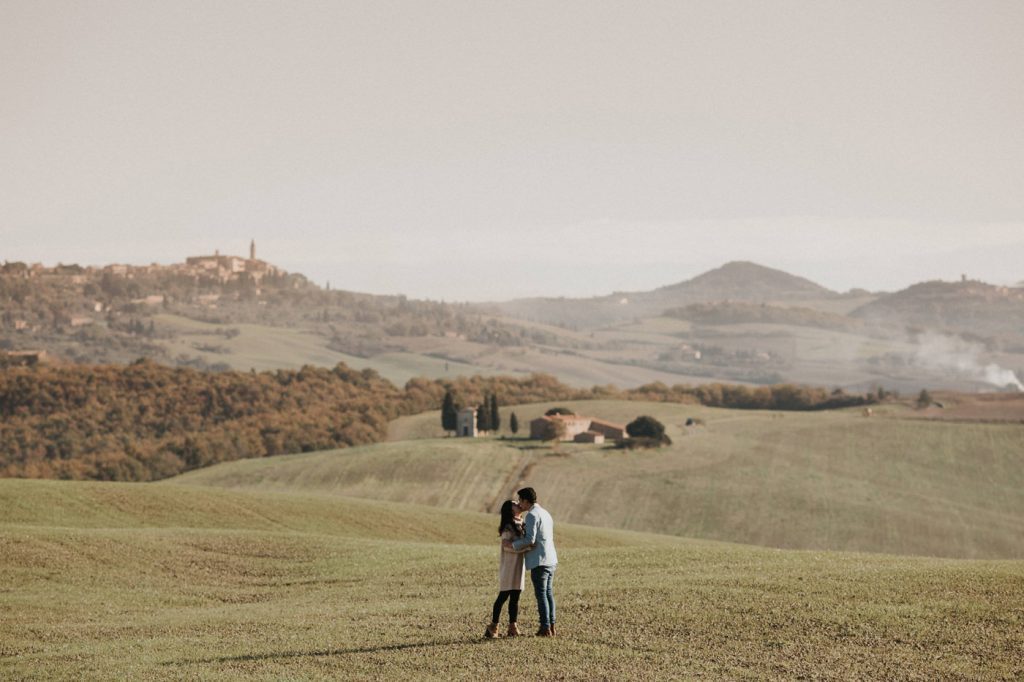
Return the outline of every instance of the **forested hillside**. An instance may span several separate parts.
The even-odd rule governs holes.
[[[300,371],[251,374],[229,372],[205,373],[190,369],[173,369],[145,361],[128,366],[78,366],[61,368],[13,369],[0,373],[0,441],[4,442],[0,474],[12,476],[141,480],[157,479],[224,460],[376,442],[390,419],[408,409],[403,392],[369,372],[359,372],[340,366],[331,370],[306,368]]]

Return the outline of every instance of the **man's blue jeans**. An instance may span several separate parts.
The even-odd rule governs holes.
[[[531,570],[531,580],[533,584],[538,608],[539,622],[539,627],[551,626],[555,624],[555,601],[553,595],[553,579],[556,566],[539,566]]]

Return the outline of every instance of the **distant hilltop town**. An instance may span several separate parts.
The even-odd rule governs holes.
[[[224,284],[236,281],[249,281],[258,285],[264,277],[287,275],[285,271],[265,261],[256,258],[256,244],[251,240],[248,258],[221,254],[217,249],[213,255],[187,257],[185,262],[166,265],[153,264],[145,266],[113,264],[100,267],[59,264],[48,269],[39,263],[28,265],[18,262],[7,262],[0,266],[0,273],[20,275],[26,278],[55,275],[77,277],[84,283],[88,277],[105,274],[130,279],[143,275],[175,275],[191,277],[198,279],[212,279]]]
[[[44,364],[64,360],[91,363],[129,362],[144,357],[184,366],[221,369],[228,366],[223,357],[230,354],[226,345],[215,340],[219,336],[228,341],[240,332],[229,324],[250,323],[291,328],[308,322],[326,321],[325,308],[346,295],[325,292],[299,273],[290,273],[258,258],[254,239],[248,245],[248,257],[226,255],[215,249],[211,255],[193,255],[173,264],[87,266],[60,263],[53,267],[14,261],[0,261],[0,366]],[[214,325],[183,341],[183,329],[195,327],[182,321],[191,320]],[[367,304],[377,319],[385,318],[372,301]]]

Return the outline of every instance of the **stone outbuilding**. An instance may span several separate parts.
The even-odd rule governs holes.
[[[601,433],[595,431],[589,430],[575,436],[573,441],[577,443],[603,444],[605,441],[605,436]]]
[[[477,407],[465,407],[458,411],[457,416],[456,437],[477,437],[478,433],[477,426]]]
[[[566,441],[602,443],[607,439],[621,440],[626,438],[625,426],[602,420],[579,415],[557,415],[543,416],[530,422],[530,438],[536,440],[543,440],[547,432],[547,423],[553,421],[561,422],[564,426],[564,433],[560,440]],[[583,436],[589,432],[593,432],[594,436]],[[582,436],[586,440],[577,440],[577,436]],[[600,435],[600,440],[595,439]]]
[[[601,434],[604,438],[614,440],[624,440],[627,436],[625,425],[618,424],[598,419],[592,419],[588,430]]]

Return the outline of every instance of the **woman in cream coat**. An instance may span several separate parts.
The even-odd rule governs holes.
[[[499,559],[499,594],[493,605],[491,623],[487,626],[484,636],[488,638],[497,638],[500,616],[504,603],[508,600],[509,624],[507,636],[516,636],[520,634],[517,624],[519,598],[524,587],[525,572],[524,567],[524,555],[528,548],[518,551],[502,547]],[[500,511],[499,534],[501,540],[514,541],[523,535],[522,522],[518,505],[511,500],[503,503]]]

